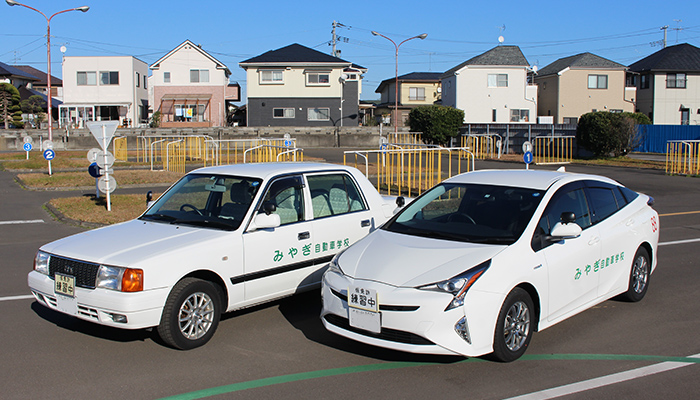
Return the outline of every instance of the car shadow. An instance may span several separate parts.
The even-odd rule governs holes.
[[[424,355],[397,351],[369,345],[351,340],[327,331],[320,320],[321,306],[321,298],[320,289],[295,295],[280,302],[279,309],[282,314],[292,326],[302,332],[308,340],[346,352],[384,361],[399,362],[439,363],[448,364],[464,361],[466,357],[458,356]]]

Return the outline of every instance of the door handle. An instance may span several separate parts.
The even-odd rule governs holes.
[[[302,232],[298,234],[298,240],[305,240],[310,238],[310,234],[307,230],[306,232]]]
[[[361,222],[361,227],[367,227],[371,225],[371,224],[370,220],[364,220],[362,221]]]
[[[634,224],[635,222],[635,220],[633,219],[631,219],[626,222],[626,226],[630,226]]]
[[[599,237],[595,237],[590,240],[589,240],[588,244],[592,246],[593,245],[597,244],[600,240],[600,238]]]

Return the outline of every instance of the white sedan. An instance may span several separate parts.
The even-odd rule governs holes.
[[[617,295],[629,301],[639,301],[645,296],[656,261],[660,222],[651,197],[633,191],[606,177],[558,172],[526,170],[470,172],[448,179],[416,199],[382,227],[334,257],[322,281],[322,322],[329,331],[368,344],[415,353],[478,356],[489,354],[495,359],[508,362],[519,358],[526,350],[533,334]]]
[[[39,303],[54,310],[95,323],[125,329],[157,328],[157,332],[167,344],[180,349],[190,349],[205,344],[214,334],[222,312],[247,307],[317,287],[324,268],[337,252],[348,247],[393,216],[396,206],[381,196],[366,178],[355,168],[319,163],[265,163],[202,168],[187,174],[167,191],[138,219],[68,237],[42,246],[36,255],[34,269],[28,276],[28,285]]]

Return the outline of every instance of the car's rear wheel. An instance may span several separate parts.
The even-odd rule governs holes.
[[[637,302],[643,299],[648,288],[651,271],[650,257],[647,250],[641,246],[635,254],[630,274],[628,290],[622,295],[622,298],[631,302]]]
[[[524,354],[528,346],[532,336],[533,328],[532,319],[534,316],[534,306],[530,295],[524,290],[520,288],[515,288],[506,298],[499,313],[495,331],[492,357],[499,361],[508,362],[516,360]]]
[[[157,329],[159,335],[165,343],[178,349],[187,350],[201,346],[209,341],[217,328],[221,312],[221,300],[217,288],[210,282],[193,278],[185,278],[174,286],[169,296],[163,311],[160,324]]]

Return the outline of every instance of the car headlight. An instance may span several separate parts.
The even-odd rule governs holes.
[[[49,275],[49,266],[50,254],[46,253],[42,251],[38,251],[35,257],[34,264],[34,270],[45,275]]]
[[[137,292],[143,290],[143,271],[140,269],[136,269],[117,267],[112,266],[100,265],[97,276],[96,283],[96,287],[101,288],[124,292]]]
[[[447,311],[463,305],[467,291],[490,266],[491,260],[488,260],[458,275],[444,281],[418,287],[418,289],[445,292],[452,294],[453,298],[444,311]]]
[[[341,268],[340,269],[339,260],[340,256],[345,252],[345,249],[335,255],[332,259],[328,265],[328,269],[326,270],[329,272],[333,272],[341,275],[345,275],[344,274]]]

